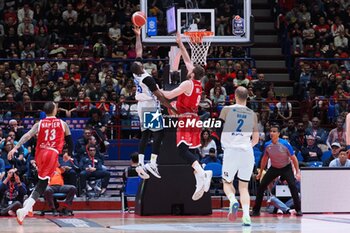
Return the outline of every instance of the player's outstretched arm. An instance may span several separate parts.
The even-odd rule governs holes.
[[[186,67],[188,71],[188,73],[191,73],[194,68],[193,64],[187,51],[187,50],[182,41],[180,33],[178,32],[176,36],[176,41],[180,49],[181,53],[182,56],[185,63]]]
[[[259,141],[259,133],[258,128],[257,117],[255,113],[254,114],[254,123],[252,137],[251,144],[253,148]]]
[[[163,90],[162,92],[166,98],[171,99],[172,99],[186,92],[188,93],[190,92],[192,88],[191,83],[189,80],[185,80],[187,81],[182,82],[178,87],[170,91],[165,91]]]
[[[141,41],[141,28],[134,25],[133,30],[135,34],[136,40],[135,46],[136,52],[136,57],[142,58],[143,50],[143,49]]]
[[[11,160],[13,159],[14,155],[20,147],[34,136],[38,131],[39,127],[39,123],[36,123],[27,133],[23,135],[19,141],[14,147],[8,154],[8,159]]]

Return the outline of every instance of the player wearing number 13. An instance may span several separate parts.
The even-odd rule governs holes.
[[[221,143],[224,151],[222,174],[224,186],[224,191],[230,201],[230,205],[228,217],[231,221],[236,218],[239,204],[235,196],[235,190],[232,184],[236,173],[239,180],[239,185],[240,199],[243,211],[243,218],[242,216],[243,225],[249,226],[251,222],[249,214],[249,210],[250,198],[248,190],[248,183],[250,180],[254,165],[254,160],[253,147],[258,143],[259,137],[256,114],[250,109],[246,105],[248,94],[248,90],[241,86],[236,89],[235,93],[236,105],[225,106],[222,110],[219,118],[224,122],[221,135]]]
[[[57,113],[57,105],[51,101],[44,104],[44,112],[46,113],[47,117],[34,125],[19,141],[17,145],[8,153],[8,158],[11,159],[19,147],[25,143],[36,134],[38,134],[36,149],[35,159],[38,169],[38,174],[39,180],[35,188],[29,198],[24,203],[23,209],[17,209],[17,221],[21,225],[25,217],[25,216],[32,212],[32,208],[36,201],[44,192],[48,184],[49,179],[53,176],[55,171],[58,166],[58,156],[62,151],[65,142],[65,140],[68,146],[68,154],[71,155],[73,148],[73,143],[68,125],[63,121],[55,117]]]

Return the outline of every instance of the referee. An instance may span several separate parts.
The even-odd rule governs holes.
[[[269,158],[271,162],[271,167],[267,171],[262,180],[260,184],[256,198],[255,205],[251,214],[251,216],[260,216],[260,210],[264,192],[269,184],[278,176],[282,176],[287,182],[292,195],[296,212],[297,210],[296,216],[302,216],[300,201],[297,188],[295,182],[295,178],[299,180],[300,176],[298,161],[294,153],[292,146],[285,140],[279,138],[280,134],[280,129],[278,125],[273,125],[270,129],[270,134],[271,140],[266,143],[265,150],[263,157],[262,157],[260,170],[256,178],[259,180],[262,174],[262,172],[265,168]],[[294,178],[294,176],[292,167],[291,163],[292,161],[296,170],[296,174]]]

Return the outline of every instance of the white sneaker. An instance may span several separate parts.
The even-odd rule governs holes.
[[[211,181],[213,173],[211,170],[207,170],[209,171],[205,171],[204,187],[204,192],[208,192],[210,188],[211,184]]]
[[[158,164],[149,163],[145,165],[145,168],[155,176],[155,177],[160,178],[161,178],[161,177],[158,170],[157,165]]]
[[[17,217],[17,221],[19,225],[22,225],[25,217],[26,217],[27,213],[25,209],[23,208],[21,208],[17,210],[16,213]]]
[[[231,203],[230,201],[230,204],[228,216],[228,220],[231,221],[235,221],[237,218],[237,214],[239,206],[239,204],[236,198],[234,201],[234,202]]]
[[[198,200],[202,197],[204,193],[205,183],[205,176],[206,176],[205,174],[201,176],[197,173],[195,173],[196,183],[196,189],[192,197],[192,198],[194,201]]]
[[[138,174],[139,177],[143,179],[149,179],[150,177],[148,173],[147,175],[147,173],[143,166],[141,165],[140,165],[135,168],[137,169],[135,169]]]
[[[283,211],[280,209],[278,209],[277,212],[277,214],[283,214]]]
[[[294,209],[290,209],[289,212],[289,214],[294,215],[296,215],[297,211]]]

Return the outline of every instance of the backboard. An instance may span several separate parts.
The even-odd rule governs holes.
[[[223,45],[230,46],[235,45],[248,46],[253,44],[253,16],[251,16],[251,0],[140,0],[140,9],[147,15],[147,23],[142,29],[142,40],[145,45],[176,45],[175,36],[176,30],[182,34],[186,31],[191,30],[205,30],[214,32],[214,36],[212,39],[212,45]]]

